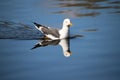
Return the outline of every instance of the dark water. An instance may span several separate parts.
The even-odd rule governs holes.
[[[0,39],[0,80],[119,80],[120,78],[120,58],[119,60],[120,54],[120,16],[120,0],[18,0],[1,0],[0,5]],[[53,46],[52,44],[44,47],[39,47],[35,49],[31,50],[39,41],[39,37],[41,36],[41,33],[35,29],[32,23],[34,21],[39,23],[53,27],[59,28],[62,26],[62,22],[64,18],[70,18],[74,26],[70,28],[70,35],[81,35],[84,37],[79,37],[69,40],[69,46],[71,53],[71,57],[66,57],[64,56],[62,47],[58,44],[60,43],[56,41],[56,45]]]

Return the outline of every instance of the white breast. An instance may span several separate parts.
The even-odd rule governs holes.
[[[59,29],[60,39],[62,39],[69,37],[68,36],[68,27],[63,27],[60,31]]]

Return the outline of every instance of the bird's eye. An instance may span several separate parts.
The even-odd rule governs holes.
[[[67,20],[65,23],[67,24]]]

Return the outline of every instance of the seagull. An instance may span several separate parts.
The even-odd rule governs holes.
[[[70,44],[69,39],[61,39],[59,43],[59,44],[62,48],[64,56],[66,57],[70,57],[72,54],[72,52],[70,50]]]
[[[33,48],[31,48],[31,50],[41,47],[49,46],[50,45],[55,46],[60,45],[63,51],[63,55],[66,57],[70,57],[72,54],[70,50],[70,44],[69,39],[60,39],[62,40],[59,39],[57,40],[40,40],[36,45],[35,44]]]
[[[62,28],[61,29],[57,29],[49,27],[44,26],[35,22],[34,23],[35,27],[43,33],[46,39],[47,38],[53,40],[63,39],[68,38],[69,28],[71,25],[72,27],[72,24],[69,18],[65,18],[67,19],[64,19]]]

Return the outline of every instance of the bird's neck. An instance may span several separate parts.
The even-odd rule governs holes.
[[[62,28],[59,32],[61,36],[60,37],[61,39],[69,37],[68,36],[69,32],[69,28],[66,26],[64,24]]]
[[[68,26],[64,25],[63,26],[61,30],[62,34],[66,36],[68,35],[69,31],[69,30]]]
[[[68,31],[69,27],[68,29],[68,26],[64,25],[63,26],[61,30],[66,31]]]

